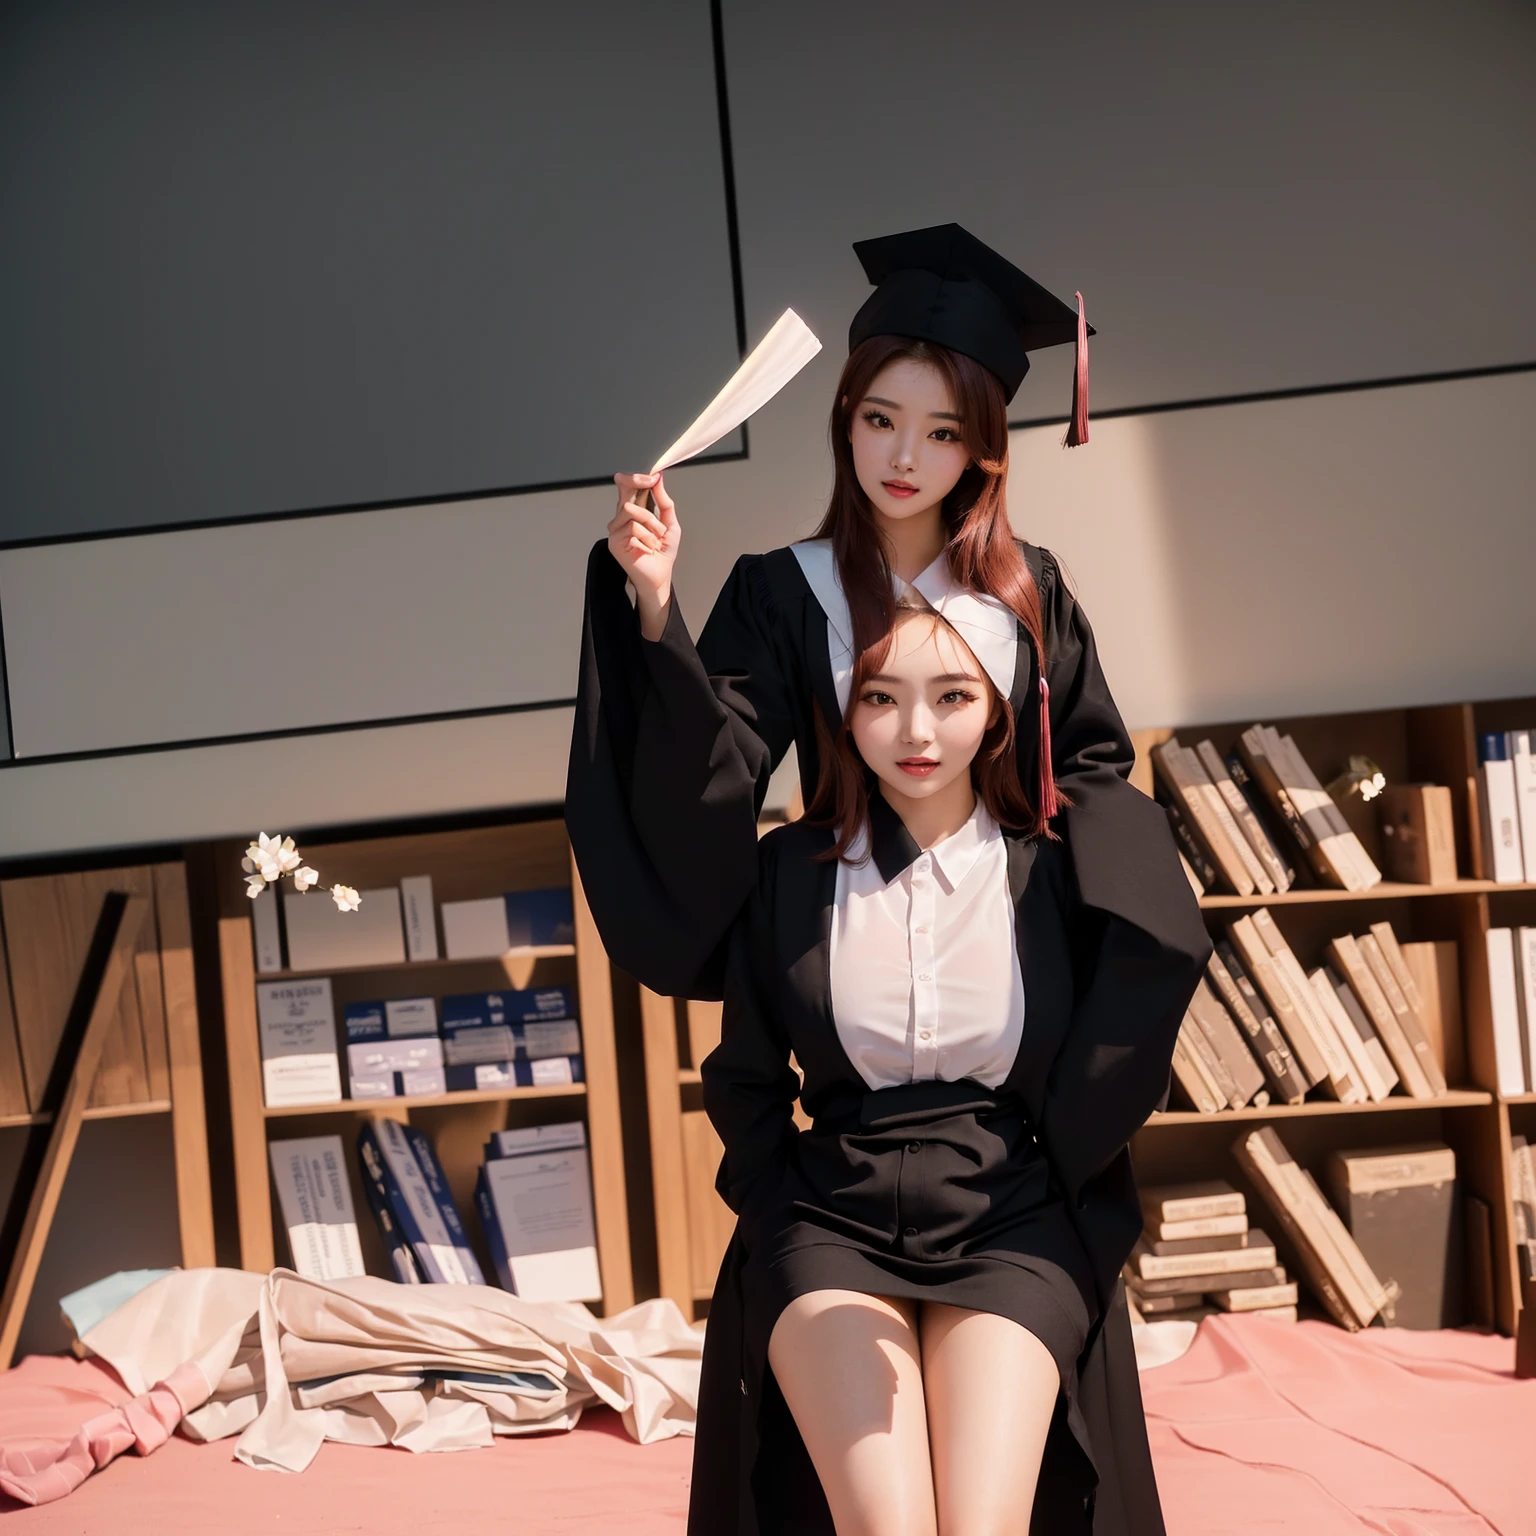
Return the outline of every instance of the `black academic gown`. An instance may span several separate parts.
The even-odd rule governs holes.
[[[806,800],[814,793],[818,764],[813,709],[835,727],[840,720],[828,649],[826,617],[788,548],[739,560],[695,648],[674,597],[661,639],[643,641],[622,570],[601,541],[589,557],[580,675],[567,788],[566,819],[584,890],[612,959],[664,996],[721,997],[731,928],[758,882],[757,818],[771,773],[793,741]],[[1141,1225],[1127,1157],[1116,1153],[1167,1090],[1167,1059],[1150,1100],[1145,1096],[1144,1013],[1135,1000],[1158,955],[1184,955],[1191,994],[1210,947],[1163,813],[1127,781],[1135,755],[1100,666],[1090,626],[1048,551],[1022,546],[1041,594],[1055,777],[1073,803],[1055,822],[1071,854],[1075,898],[1103,929],[1093,964],[1099,980],[1076,991],[1056,1071],[1062,1083],[1079,1082],[1078,1118],[1052,1110],[1051,1155],[1079,1199],[1103,1193],[1083,1239],[1106,1277],[1117,1272]],[[1114,1449],[1099,1456],[1093,1536],[1162,1536],[1123,1294],[1116,1290],[1081,1365],[1081,1403],[1095,1446]],[[1013,693],[1021,784],[1036,784],[1038,662],[1021,626]],[[734,1327],[730,1254],[710,1312],[712,1336]],[[698,1467],[707,1484],[701,1508],[733,1508],[714,1465]],[[693,1530],[746,1533],[752,1525],[729,1521]],[[1113,1125],[1119,1139],[1106,1148],[1096,1129]]]
[[[907,1107],[913,1126],[979,1095],[1022,1102],[1068,1219],[1089,1262],[1087,1309],[1095,1321],[1062,1398],[1042,1465],[1033,1528],[1039,1536],[1162,1532],[1120,1272],[1142,1228],[1127,1146],[1166,1088],[1175,1037],[1210,948],[1196,910],[1182,932],[1158,937],[1084,901],[1069,836],[1060,842],[1005,833],[1009,889],[1026,1004],[1023,1041],[1002,1085],[923,1083],[871,1093],[843,1050],[831,1014],[829,947],[836,866],[817,857],[832,846],[832,832],[801,822],[776,830],[762,843],[758,882],[730,938],[721,1044],[702,1065],[705,1104],[726,1148],[716,1188],[740,1217],[716,1285],[708,1325],[695,1450],[690,1533],[816,1536],[833,1530],[810,1463],[763,1358],[774,1318],[745,1270],[754,1248],[796,1216],[792,1204],[809,1199],[841,1215],[899,1176],[900,1151],[886,1159],[859,1140],[845,1176],[838,1173],[837,1132],[877,1114],[889,1121]],[[991,1224],[974,1199],[978,1187],[995,1213],[1007,1199],[1009,1164],[987,1169],[979,1158],[962,1173],[956,1196],[979,1231]],[[873,804],[873,856],[889,879],[919,852],[897,817],[877,798]],[[980,1286],[993,1300],[962,1302],[1009,1314],[1008,1289],[1019,1284],[1013,1264],[997,1263]],[[802,1134],[791,1117],[796,1094],[815,1124]],[[789,1062],[791,1051],[805,1076],[802,1086]]]

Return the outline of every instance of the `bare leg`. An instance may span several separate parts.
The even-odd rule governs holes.
[[[1056,1363],[1044,1344],[1020,1325],[997,1315],[926,1302],[921,1313],[921,1345],[939,1536],[1027,1536],[1039,1468],[1060,1385]]]
[[[912,1304],[847,1291],[827,1290],[800,1297],[781,1313],[769,1341],[768,1360],[806,1445],[827,1498],[838,1536],[937,1536],[916,1309]]]

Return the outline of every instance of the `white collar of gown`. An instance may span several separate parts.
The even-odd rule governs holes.
[[[996,598],[975,592],[955,582],[945,552],[941,552],[934,562],[907,584],[893,575],[893,589],[899,601],[910,587],[960,632],[1002,697],[1011,698],[1018,658],[1017,616]],[[851,618],[830,539],[796,543],[790,547],[808,584],[827,618],[829,659],[841,714],[847,712],[853,665]]]

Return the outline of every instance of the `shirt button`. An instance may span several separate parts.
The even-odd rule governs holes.
[[[916,1141],[910,1141],[906,1147],[906,1152],[915,1154],[921,1151],[921,1143]]]
[[[904,1229],[904,1236],[909,1239],[917,1238],[918,1234],[918,1229],[913,1226],[909,1226]]]
[[[926,925],[916,927],[915,932],[919,934],[926,934],[930,931]]]
[[[925,1040],[930,1040],[932,1037],[932,1032],[928,1030],[920,1031],[920,1039]]]
[[[931,973],[918,973],[917,980],[926,982],[932,980]]]

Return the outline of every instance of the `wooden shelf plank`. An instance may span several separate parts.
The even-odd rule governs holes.
[[[318,1103],[264,1107],[265,1117],[272,1118],[350,1112],[366,1112],[377,1109],[395,1110],[463,1104],[499,1102],[506,1100],[586,1095],[586,1083],[574,1083],[545,1086],[517,1087],[454,1091],[436,1095],[406,1096],[366,1099],[347,1099]]]
[[[1485,880],[1463,879],[1455,882],[1432,885],[1384,881],[1365,891],[1349,891],[1330,888],[1298,889],[1266,895],[1208,894],[1199,898],[1201,908],[1250,908],[1271,905],[1319,903],[1345,901],[1395,900],[1400,898],[1527,891],[1536,890],[1536,883],[1500,884]]]
[[[425,971],[503,963],[507,961],[576,956],[575,945],[564,945],[526,946],[510,949],[499,955],[468,958],[450,958],[314,968],[302,970],[284,970],[256,973],[256,981],[262,982],[309,978],[359,973],[391,973]]]
[[[1388,1096],[1384,1101],[1348,1104],[1327,1100],[1307,1100],[1298,1105],[1271,1105],[1258,1108],[1249,1107],[1210,1114],[1193,1111],[1166,1111],[1152,1114],[1145,1128],[1303,1117],[1307,1116],[1437,1109],[1451,1107],[1486,1105],[1493,1103],[1493,1094],[1483,1090],[1461,1089],[1430,1099],[1416,1099],[1403,1095]]]
[[[155,1099],[135,1103],[95,1106],[88,1106],[81,1118],[88,1121],[167,1113],[171,1112],[173,1103],[168,1099]],[[23,1127],[51,1124],[53,1118],[52,1113],[47,1111],[27,1114],[0,1116],[0,1128]]]
[[[1536,1092],[1513,1095],[1502,1096],[1504,1102],[1508,1104],[1525,1104],[1536,1103]]]

